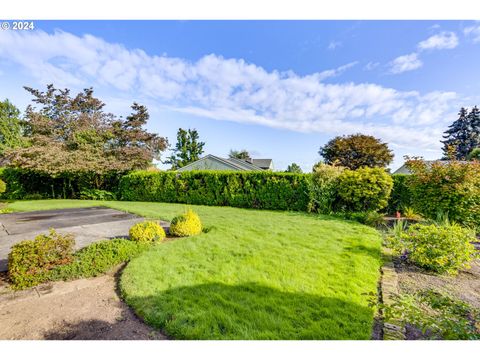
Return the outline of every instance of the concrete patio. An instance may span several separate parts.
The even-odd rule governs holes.
[[[0,271],[7,271],[7,259],[11,248],[14,244],[23,240],[33,239],[38,235],[42,233],[48,233],[49,229],[53,228],[60,233],[72,233],[75,237],[76,249],[81,248],[93,242],[105,239],[109,239],[121,237],[128,237],[128,232],[131,226],[145,219],[136,215],[104,207],[89,207],[87,208],[80,208],[40,211],[4,214],[0,215]],[[167,227],[168,223],[162,223],[162,226]]]

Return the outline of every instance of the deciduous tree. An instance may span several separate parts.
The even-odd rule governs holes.
[[[113,171],[124,171],[147,168],[167,145],[166,139],[143,129],[149,117],[146,107],[133,103],[133,113],[124,120],[104,111],[105,104],[93,96],[93,89],[89,88],[72,97],[68,89],[57,89],[52,85],[48,85],[45,92],[25,87],[28,92],[33,95],[33,102],[40,107],[28,106],[25,115],[25,134],[24,139],[28,141],[28,146],[8,150],[7,155],[13,166],[43,172],[53,176],[61,174],[65,176],[86,172],[101,175]]]
[[[360,134],[345,136],[338,136],[329,141],[325,146],[321,147],[319,153],[323,158],[326,164],[343,166],[353,170],[363,167],[386,167],[393,159],[393,154],[386,143],[383,143],[378,139],[372,136]]]

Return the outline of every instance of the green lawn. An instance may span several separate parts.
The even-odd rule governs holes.
[[[148,323],[163,330],[169,336],[179,339],[370,339],[374,312],[367,306],[368,292],[376,292],[380,263],[380,236],[374,229],[355,223],[328,217],[289,212],[260,211],[222,207],[190,206],[199,214],[208,231],[197,236],[169,241],[144,253],[129,263],[122,275],[120,285],[126,302]],[[21,211],[83,206],[104,205],[149,217],[169,220],[184,210],[186,205],[175,204],[128,202],[105,202],[57,200],[15,202],[9,205],[12,210]]]

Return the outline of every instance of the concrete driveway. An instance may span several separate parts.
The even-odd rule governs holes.
[[[53,228],[60,233],[71,233],[75,235],[76,249],[81,248],[93,242],[101,240],[122,237],[128,237],[128,232],[131,226],[139,222],[145,220],[139,216],[104,207],[91,207],[87,208],[81,208],[41,211],[14,213],[0,215],[0,271],[7,271],[7,259],[12,245],[23,240],[32,239],[41,233],[48,233],[49,229]]]

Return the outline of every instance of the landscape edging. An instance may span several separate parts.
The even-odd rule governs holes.
[[[384,261],[381,271],[381,300],[384,305],[387,306],[391,305],[398,293],[398,276],[394,267],[392,250],[387,248],[382,249]],[[405,329],[400,319],[390,319],[389,322],[383,322],[383,340],[405,340]]]

